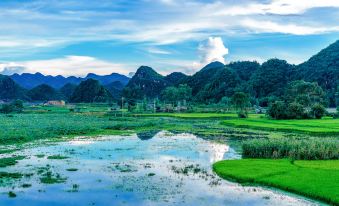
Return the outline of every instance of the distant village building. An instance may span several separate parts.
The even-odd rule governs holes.
[[[49,101],[46,103],[45,104],[45,105],[54,106],[65,106],[65,101],[62,100],[58,101],[60,100],[55,100],[53,101]]]

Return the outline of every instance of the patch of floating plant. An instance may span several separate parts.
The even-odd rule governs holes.
[[[0,158],[0,167],[3,167],[12,166],[18,163],[18,160],[21,160],[25,158],[25,156],[11,156],[13,157]]]
[[[69,190],[66,191],[68,192],[79,192],[79,190],[80,186],[77,184],[73,184],[71,189]]]
[[[130,172],[136,172],[138,171],[136,167],[129,164],[123,163],[112,163],[113,167],[112,165],[112,169],[115,171],[118,171],[123,173]]]
[[[221,179],[214,174],[209,172],[205,169],[199,166],[201,165],[198,164],[188,164],[190,165],[178,166],[172,165],[170,168],[175,174],[188,176],[195,177],[202,179],[209,182],[208,184],[211,186],[216,186],[221,184]]]
[[[50,155],[52,156],[48,156],[47,159],[51,159],[58,160],[68,159],[70,157],[59,155]]]
[[[37,158],[44,158],[46,156],[43,154],[39,154],[35,155]]]
[[[66,182],[67,178],[63,177],[58,173],[54,173],[49,165],[45,166],[47,167],[41,167],[39,168],[37,173],[40,175],[40,182],[44,184],[51,184],[64,183]]]
[[[65,170],[72,172],[78,171],[78,169],[76,168],[69,168]]]

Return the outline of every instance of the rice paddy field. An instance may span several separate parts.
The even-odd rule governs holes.
[[[329,136],[334,135],[339,135],[339,119],[328,118],[320,119],[295,120],[272,120],[262,116],[251,117],[251,116],[247,119],[232,119],[223,121],[223,124],[229,126],[243,128],[248,128],[260,130],[276,131],[291,132],[298,132],[305,133],[313,135],[325,135]]]
[[[313,198],[319,199],[331,204],[338,205],[339,203],[339,160],[315,161],[303,161],[305,160],[292,161],[285,159],[278,160],[262,159],[243,159],[241,160],[229,160],[217,162],[213,166],[214,171],[220,176],[226,179],[232,179],[242,183],[262,184],[263,185],[276,187],[281,189],[300,194]]]

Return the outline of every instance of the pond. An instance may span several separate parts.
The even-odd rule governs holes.
[[[16,205],[20,206],[41,205],[180,205],[307,205],[315,205],[320,204],[292,194],[274,190],[251,186],[244,186],[220,179],[212,172],[211,167],[213,162],[224,159],[234,159],[241,158],[237,146],[231,147],[238,142],[230,142],[226,144],[217,143],[199,138],[191,134],[173,134],[162,131],[154,134],[143,134],[127,136],[103,136],[95,138],[85,138],[79,137],[69,141],[54,143],[48,143],[17,152],[16,154],[26,156],[15,165],[0,169],[0,171],[24,173],[24,177],[14,180],[2,181],[0,187],[0,205]],[[10,190],[16,195],[8,195]]]

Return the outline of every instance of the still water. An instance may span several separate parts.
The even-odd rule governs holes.
[[[71,141],[49,144],[45,144],[18,152],[17,155],[26,155],[25,159],[19,161],[16,165],[0,169],[0,171],[13,172],[19,172],[27,174],[21,179],[0,184],[0,205],[16,205],[20,206],[43,205],[53,206],[58,205],[188,205],[205,205],[317,205],[317,203],[298,196],[274,190],[259,187],[245,186],[219,179],[212,171],[211,166],[213,162],[224,159],[237,159],[241,157],[235,147],[229,146],[236,143],[231,141],[227,144],[216,143],[199,138],[191,134],[172,134],[164,131],[153,134],[143,134],[128,136],[104,136],[93,139],[79,137]],[[47,184],[42,181],[42,176],[47,173],[61,181],[51,184]],[[47,156],[58,155],[67,156],[68,158],[51,159]],[[13,191],[17,196],[13,198],[9,198],[8,191]]]

